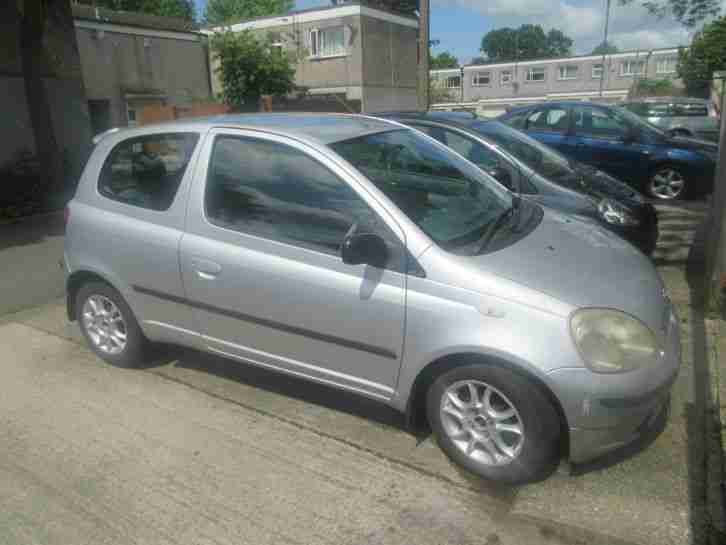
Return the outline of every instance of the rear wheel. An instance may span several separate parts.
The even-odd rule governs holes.
[[[681,168],[670,165],[663,165],[656,168],[651,175],[648,184],[648,193],[653,197],[662,200],[672,200],[685,197],[688,189],[687,178],[685,174]]]
[[[441,375],[430,387],[427,397],[427,415],[440,447],[454,461],[470,471],[488,479],[515,484],[534,481],[548,476],[556,467],[560,457],[560,424],[555,408],[538,386],[523,376],[503,368],[489,365],[475,364],[455,368]]]
[[[148,344],[130,308],[119,292],[107,284],[100,282],[90,282],[81,287],[76,296],[76,306],[80,328],[90,347],[97,355],[107,362],[117,367],[130,368],[142,366],[145,362]]]

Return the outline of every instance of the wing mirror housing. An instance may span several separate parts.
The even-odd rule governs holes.
[[[341,255],[343,263],[351,265],[366,264],[377,268],[381,268],[385,267],[389,257],[388,247],[381,236],[371,233],[361,233],[346,236],[341,247]]]

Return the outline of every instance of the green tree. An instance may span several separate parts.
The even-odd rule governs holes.
[[[680,50],[677,71],[679,77],[683,80],[688,92],[697,96],[706,96],[710,87],[714,71],[726,69],[726,17],[722,17],[705,25],[702,31],[695,35],[689,48]]]
[[[615,45],[609,42],[603,41],[597,46],[592,51],[591,55],[603,55],[614,54],[619,52],[619,48]]]
[[[459,63],[457,58],[447,51],[443,51],[437,55],[430,55],[430,69],[436,69],[457,68],[459,67]]]
[[[719,15],[721,11],[721,0],[619,0],[621,5],[628,5],[633,3],[637,3],[643,6],[652,14],[659,17],[663,17],[670,16],[683,25],[688,28],[692,28],[704,21],[712,17]]]
[[[271,47],[271,38],[259,39],[250,31],[244,31],[237,33],[227,31],[213,36],[212,45],[214,53],[220,64],[218,71],[221,77],[224,101],[234,108],[244,104],[256,103],[262,95],[285,95],[295,89],[294,79],[295,73],[295,59],[288,54]]]
[[[161,16],[176,17],[185,19],[190,21],[194,19],[195,13],[193,0],[81,0],[81,3],[89,4],[118,11],[138,12]]]
[[[571,54],[571,50],[573,45],[573,40],[567,36],[561,31],[557,29],[552,29],[547,33],[546,42],[547,56],[551,58],[567,56]]]
[[[482,38],[480,51],[486,55],[489,61],[527,60],[541,58],[549,58],[570,55],[573,40],[557,29],[552,29],[546,34],[540,25],[525,24],[516,29],[506,27],[490,31]]]
[[[294,7],[294,0],[208,0],[204,15],[204,21],[208,24],[217,25],[247,19],[264,16],[279,15],[286,13]]]

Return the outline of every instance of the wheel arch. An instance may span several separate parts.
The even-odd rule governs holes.
[[[429,388],[439,375],[456,367],[473,364],[477,364],[501,367],[518,374],[531,381],[540,389],[555,408],[560,426],[561,452],[564,457],[569,456],[569,425],[563,407],[552,390],[543,379],[522,365],[511,361],[501,356],[469,352],[461,352],[442,356],[430,362],[417,374],[412,385],[406,406],[405,417],[407,428],[418,436],[427,433],[429,426],[426,415],[426,395]]]
[[[117,286],[104,275],[96,271],[85,269],[73,271],[66,281],[66,308],[69,321],[76,321],[77,317],[76,312],[76,297],[81,287],[88,282],[101,282],[110,286],[120,292]]]

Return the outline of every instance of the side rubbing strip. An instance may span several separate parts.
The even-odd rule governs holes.
[[[186,305],[209,312],[256,324],[289,333],[369,353],[382,357],[395,360],[399,357],[396,353],[381,347],[330,335],[253,316],[228,309],[221,308],[174,295],[134,285],[132,287],[136,292],[168,301]]]

